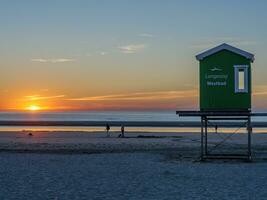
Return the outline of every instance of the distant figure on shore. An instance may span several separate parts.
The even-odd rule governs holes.
[[[28,136],[32,136],[34,135],[30,132],[29,134],[28,132]]]
[[[124,138],[124,131],[125,133],[124,125],[121,125],[121,135],[120,133],[118,137],[120,137]]]
[[[121,137],[125,138],[124,137],[124,131],[125,133],[124,125],[122,125],[121,128]]]
[[[110,131],[109,133],[110,129],[110,125],[108,124],[106,124],[106,129],[107,137],[110,137]]]
[[[215,126],[215,133],[217,133],[218,127],[217,123]]]

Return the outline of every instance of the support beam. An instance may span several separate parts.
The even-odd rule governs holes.
[[[203,132],[203,128],[204,126],[203,122],[203,118],[201,115],[201,151],[200,155],[201,153],[200,160],[203,161],[204,160],[203,151],[203,134],[204,136]]]
[[[177,111],[177,112],[180,116],[189,117],[195,117],[197,116],[201,118],[201,147],[200,158],[202,161],[210,158],[213,159],[217,159],[215,158],[222,159],[227,159],[231,158],[235,159],[246,159],[250,161],[252,160],[251,148],[252,126],[251,120],[251,116],[263,116],[262,114],[258,114],[252,113],[249,111],[213,111],[209,112],[197,111]],[[234,152],[227,154],[222,154],[224,153],[218,154],[219,153],[213,154],[208,151],[208,126],[210,126],[208,122],[211,121],[217,121],[215,125],[219,125],[224,123],[226,122],[217,122],[221,120],[222,121],[241,121],[239,122],[233,122],[230,127],[234,128],[235,127],[246,127],[248,136],[247,137],[247,152],[244,152],[244,154],[235,154]],[[215,146],[216,147],[226,141],[224,139],[222,142]]]
[[[249,117],[248,120],[247,125],[248,139],[248,160],[251,161],[252,160],[251,147],[251,138],[252,130],[251,121],[251,117]]]
[[[208,128],[207,130],[208,126],[208,121],[207,117],[204,117],[205,121],[205,157],[208,153]]]

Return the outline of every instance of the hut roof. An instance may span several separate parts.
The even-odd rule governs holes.
[[[207,57],[218,52],[223,50],[227,50],[234,53],[238,54],[248,59],[252,62],[254,61],[254,55],[250,53],[245,51],[232,46],[225,43],[222,44],[211,49],[197,55],[196,54],[196,59],[198,60],[202,60]]]

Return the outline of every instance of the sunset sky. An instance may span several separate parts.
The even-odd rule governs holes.
[[[255,61],[253,65],[253,110],[267,109],[267,2],[263,0],[227,0],[223,1],[205,0],[200,1],[186,0],[85,0],[1,0],[0,9],[0,64],[1,68],[0,89],[0,110],[33,110],[37,109],[46,110],[169,110],[198,108],[198,62],[194,59],[197,53],[224,42],[255,54]]]

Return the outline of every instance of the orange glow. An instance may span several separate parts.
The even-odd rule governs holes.
[[[26,106],[26,110],[32,111],[36,111],[41,110],[41,107],[36,105],[31,105],[27,107]]]
[[[73,96],[63,93],[54,93],[50,94],[47,92],[40,93],[33,91],[29,92],[21,90],[19,94],[13,92],[8,96],[3,97],[0,103],[0,110],[7,111],[28,111],[32,112],[55,111],[95,110],[165,110],[173,110],[179,108],[189,108],[187,109],[196,108],[198,97],[196,88],[190,88],[188,89],[174,90],[130,92],[110,94],[94,95],[73,95]]]

